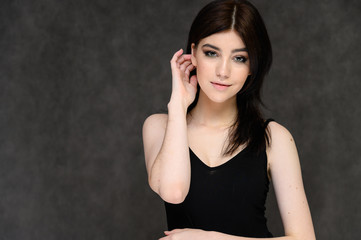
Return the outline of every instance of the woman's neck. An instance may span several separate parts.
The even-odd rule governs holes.
[[[202,125],[206,127],[219,128],[227,128],[233,124],[236,118],[237,114],[237,107],[236,96],[226,101],[221,103],[217,103],[210,100],[204,92],[200,89],[199,97],[196,105],[192,111],[191,109],[191,121],[196,124]]]

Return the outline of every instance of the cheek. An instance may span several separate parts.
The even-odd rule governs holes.
[[[212,76],[214,72],[214,67],[209,64],[210,63],[206,64],[205,62],[199,61],[197,67],[197,74],[198,82],[202,82],[210,79]]]
[[[209,70],[211,67],[212,69],[212,63],[211,65],[208,61],[208,63],[205,61],[197,61],[198,65],[197,66],[197,71],[204,73],[202,72]]]
[[[234,75],[235,79],[239,79],[236,81],[242,84],[244,84],[244,83],[249,75],[249,68],[247,67],[245,67],[241,69],[238,69],[235,71],[233,77]]]

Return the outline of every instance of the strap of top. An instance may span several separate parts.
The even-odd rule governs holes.
[[[268,122],[275,121],[274,119],[270,118],[269,118],[265,121],[264,125],[265,129],[268,125],[270,123]]]

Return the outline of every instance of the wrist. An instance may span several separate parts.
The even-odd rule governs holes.
[[[171,99],[167,106],[169,115],[170,114],[175,113],[183,113],[185,116],[187,113],[188,106],[180,101],[176,100],[172,98]]]

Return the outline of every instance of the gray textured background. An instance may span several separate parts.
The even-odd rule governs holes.
[[[171,83],[169,61],[174,51],[185,46],[190,25],[196,14],[208,1],[132,1],[98,0],[59,1],[55,0],[21,1],[1,0],[0,5],[0,239],[22,240],[31,239],[157,239],[165,228],[165,214],[161,200],[148,187],[143,155],[141,132],[142,123],[149,114],[165,110],[170,95]],[[293,134],[298,146],[305,186],[318,239],[358,239],[361,233],[360,182],[361,178],[360,147],[361,57],[361,2],[336,0],[306,1],[254,0],[266,23],[274,49],[274,65],[264,87],[264,99],[269,109],[264,113],[287,127]],[[272,190],[268,203],[269,227],[276,236],[283,233]]]

